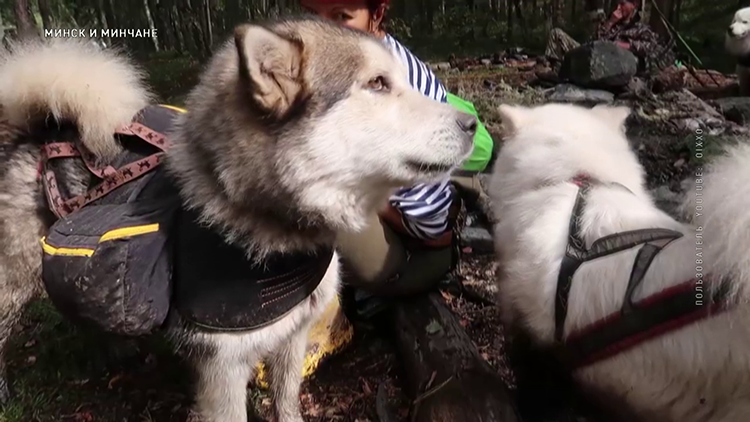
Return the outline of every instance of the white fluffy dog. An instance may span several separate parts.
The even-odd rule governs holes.
[[[695,190],[690,196],[694,225],[681,224],[657,208],[645,189],[644,172],[624,135],[624,122],[631,111],[623,107],[597,107],[591,110],[569,105],[550,104],[534,108],[501,106],[500,113],[509,136],[498,157],[490,190],[498,222],[495,229],[496,248],[500,261],[499,298],[506,326],[531,338],[535,347],[551,353],[584,390],[618,412],[605,420],[624,420],[622,410],[626,408],[629,420],[664,422],[750,422],[750,308],[747,303],[750,273],[750,146],[732,149],[712,167],[718,169],[708,178],[702,169],[697,172]],[[590,256],[558,282],[565,255],[575,255],[576,234],[588,254],[600,248],[613,253]],[[582,198],[577,219],[570,220],[580,192]],[[615,246],[635,239],[634,243],[611,252]],[[634,273],[644,276],[628,288]],[[612,240],[627,231],[631,235]],[[569,290],[559,288],[567,281]]]
[[[737,73],[739,81],[741,94],[745,96],[750,95],[750,7],[746,7],[738,10],[735,14],[731,23],[727,30],[725,37],[725,48],[728,54],[737,60]]]

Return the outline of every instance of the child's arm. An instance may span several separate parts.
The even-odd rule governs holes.
[[[450,188],[450,180],[446,179],[430,185],[422,184],[402,189],[395,193],[390,199],[391,206],[398,210],[402,216],[403,226],[412,236],[423,239],[433,239],[441,237],[447,231],[449,210],[453,200]],[[437,101],[447,102],[447,92],[444,86],[426,65],[392,37],[388,36],[385,41],[393,53],[398,57],[406,68],[410,84],[424,95]]]

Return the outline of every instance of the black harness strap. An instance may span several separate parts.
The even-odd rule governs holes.
[[[717,314],[725,309],[731,285],[729,279],[718,280],[704,280],[704,286],[713,292],[705,303],[696,303],[696,290],[697,280],[690,280],[648,297],[636,303],[630,303],[626,311],[617,312],[579,331],[572,333],[558,349],[558,356],[571,369],[576,369],[610,357],[657,336],[678,329],[698,320]]]
[[[579,188],[569,227],[569,240],[559,273],[555,309],[555,354],[572,370],[611,356],[656,336],[725,310],[731,286],[731,280],[727,278],[717,281],[711,279],[691,280],[665,290],[635,303],[633,297],[653,261],[660,252],[673,241],[682,237],[682,233],[666,229],[642,229],[613,234],[597,239],[588,250],[580,235],[580,221],[585,204],[585,198],[591,186],[591,180],[586,177],[579,177],[573,181]],[[578,268],[585,262],[629,249],[643,244],[635,258],[620,311],[571,334],[564,340],[564,328],[572,279]],[[707,293],[707,304],[696,300],[696,287],[700,282]]]
[[[584,180],[579,183],[579,188],[569,225],[568,240],[566,247],[566,252],[561,263],[561,267],[558,276],[558,280],[556,292],[555,315],[555,335],[556,341],[561,341],[563,337],[564,326],[567,315],[567,308],[570,290],[572,286],[572,278],[578,268],[582,265],[586,258],[587,253],[584,240],[580,236],[580,218],[584,209],[586,195],[590,189],[590,184]]]
[[[682,233],[665,229],[641,229],[617,233],[600,238],[592,244],[591,248],[587,249],[584,241],[580,235],[580,221],[586,201],[586,197],[591,187],[592,182],[590,178],[581,176],[573,181],[579,187],[569,226],[569,239],[558,276],[555,309],[555,340],[559,343],[563,341],[565,324],[570,291],[574,274],[583,263],[589,261],[630,249],[636,246],[658,241],[668,241],[660,247],[653,245],[645,251],[639,252],[640,259],[647,265],[634,265],[625,301],[632,304],[632,295],[639,284],[653,259],[664,246],[673,240],[682,237]],[[627,190],[623,185],[615,184],[622,187]]]

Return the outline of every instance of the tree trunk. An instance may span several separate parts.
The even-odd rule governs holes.
[[[104,3],[103,12],[106,19],[108,28],[113,30],[120,28],[115,12],[113,0],[102,0]],[[123,45],[122,38],[112,37],[110,41],[110,45]]]
[[[481,356],[450,310],[444,304],[442,298],[437,292],[394,305],[393,324],[396,330],[395,338],[403,366],[406,372],[408,391],[414,402],[411,412],[411,422],[514,422],[519,420],[511,400],[505,383]]]
[[[510,42],[513,38],[513,9],[513,0],[506,0],[506,39]]]
[[[671,9],[672,11],[673,0],[656,0],[656,6],[659,10],[652,10],[649,23],[656,33],[660,35],[664,39],[669,39],[669,29],[662,20],[662,14],[666,19]]]
[[[207,38],[205,33],[203,0],[187,0],[190,6],[189,11],[189,20],[187,21],[189,34],[193,34],[193,42],[195,46],[194,52],[199,59],[205,59],[210,48],[207,47],[205,42]]]
[[[6,35],[5,30],[5,26],[4,22],[2,18],[2,14],[0,14],[0,48],[4,47],[6,45],[5,36]]]
[[[652,9],[652,5],[650,0],[642,0],[641,9],[640,11],[641,15],[641,21],[645,23],[649,23],[651,21]]]
[[[29,0],[15,0],[14,11],[18,37],[21,38],[38,37],[39,35],[35,24],[31,16]]]
[[[225,23],[227,30],[231,31],[236,25],[242,21],[242,10],[240,4],[240,0],[226,0],[225,5]]]
[[[48,0],[38,0],[37,4],[42,21],[43,29],[52,29],[52,15]]]
[[[183,23],[184,19],[184,15],[180,12],[180,8],[175,7],[174,0],[168,0],[168,12],[170,17],[167,21],[171,25],[173,34],[175,34],[178,46],[178,51],[181,53],[190,53],[191,51],[188,39],[190,38],[184,35],[184,28],[187,26]]]
[[[165,8],[165,0],[148,0],[148,7],[150,11],[154,26],[157,30],[157,38],[159,46],[163,50],[174,50],[174,41],[169,27],[166,22],[165,18],[167,18]]]
[[[560,0],[551,0],[551,19],[552,27],[556,27],[559,25],[560,9]]]
[[[603,8],[603,4],[602,0],[585,0],[584,4],[584,8],[586,12],[592,12]]]
[[[675,0],[675,10],[674,14],[673,23],[674,27],[679,30],[680,28],[681,17],[682,11],[683,0]]]
[[[528,28],[526,28],[525,21],[525,19],[523,15],[522,6],[521,0],[513,0],[516,17],[519,24],[521,28],[523,34],[526,34],[528,32]]]
[[[156,8],[151,8],[148,0],[142,0],[143,8],[146,15],[149,30],[151,31],[151,38],[153,45],[155,51],[160,51],[160,44],[158,38],[158,28],[155,21]]]
[[[432,5],[430,0],[419,0],[420,7],[420,14],[422,18],[423,22],[423,26],[425,31],[425,35],[429,35],[431,36],[434,32],[434,14],[432,9]]]
[[[203,12],[204,16],[204,30],[206,46],[206,54],[210,55],[213,44],[213,24],[211,3],[210,0],[204,0],[204,8]]]

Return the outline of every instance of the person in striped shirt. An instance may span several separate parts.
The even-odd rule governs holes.
[[[390,206],[380,215],[374,217],[366,230],[360,233],[343,235],[339,247],[345,263],[354,276],[346,278],[347,282],[372,293],[391,295],[413,293],[431,288],[451,269],[457,258],[454,248],[453,223],[460,201],[451,183],[450,177],[436,183],[405,187],[397,191],[390,199]],[[389,6],[389,0],[301,0],[301,4],[307,11],[349,27],[370,33],[381,40],[407,71],[410,83],[413,88],[436,101],[446,102],[446,89],[428,67],[392,36],[385,31],[383,23]],[[417,243],[419,248],[406,246]]]

